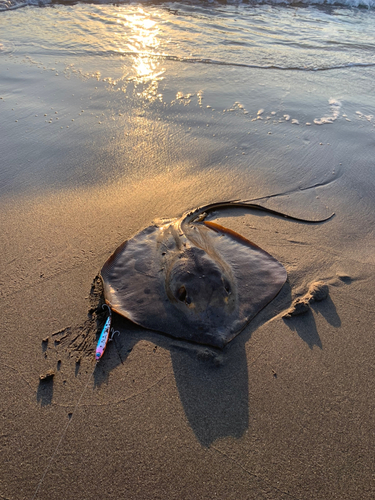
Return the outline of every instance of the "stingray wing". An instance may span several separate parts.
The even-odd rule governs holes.
[[[238,233],[213,222],[207,221],[203,223],[205,227],[210,229],[209,236],[216,250],[231,268],[238,298],[237,303],[236,318],[233,327],[227,332],[226,343],[236,336],[279,292],[287,279],[287,273],[283,265],[272,256],[255,244]]]

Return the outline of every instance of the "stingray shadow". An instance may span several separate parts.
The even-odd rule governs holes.
[[[248,376],[246,352],[240,342],[235,342],[230,349],[226,349],[222,352],[218,352],[214,349],[176,345],[171,349],[171,358],[177,387],[186,416],[197,438],[201,444],[207,447],[217,439],[228,437],[240,438],[248,427],[249,402],[248,397]]]
[[[240,438],[248,428],[249,418],[249,386],[246,350],[246,343],[257,328],[283,309],[285,301],[290,303],[291,292],[289,283],[286,283],[276,298],[260,313],[252,321],[241,333],[222,350],[173,338],[163,334],[144,329],[118,315],[113,316],[113,327],[121,333],[115,335],[102,360],[98,364],[94,373],[94,385],[98,386],[108,383],[109,373],[120,364],[124,363],[138,341],[146,340],[170,352],[175,379],[181,402],[190,425],[200,443],[207,447],[218,439],[228,437]]]
[[[175,379],[181,402],[190,425],[200,443],[207,447],[217,439],[230,436],[237,438],[241,437],[248,427],[248,375],[246,355],[243,342],[232,341],[231,346],[222,350],[171,338],[163,334],[144,329],[119,316],[114,317],[116,329],[120,331],[108,348],[108,352],[97,365],[94,374],[94,385],[98,386],[108,383],[109,373],[121,363],[125,363],[135,344],[141,340],[145,340],[170,352]]]

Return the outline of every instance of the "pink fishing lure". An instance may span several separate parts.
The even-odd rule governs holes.
[[[100,359],[103,355],[105,351],[109,338],[109,336],[111,328],[111,313],[110,313],[103,328],[102,332],[99,338],[96,349],[96,353],[95,355],[96,361],[99,361]]]

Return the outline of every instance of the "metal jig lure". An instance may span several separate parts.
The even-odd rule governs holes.
[[[108,341],[112,339],[115,333],[120,333],[111,329],[112,314],[111,309],[107,304],[103,304],[102,308],[106,307],[108,308],[109,314],[102,331],[97,344],[96,349],[95,358],[97,362],[101,359],[105,351]],[[111,332],[111,338],[109,336]]]

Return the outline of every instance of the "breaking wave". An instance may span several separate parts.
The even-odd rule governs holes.
[[[200,6],[205,5],[217,5],[221,4],[238,5],[243,4],[256,6],[261,5],[288,6],[298,7],[299,6],[316,6],[356,8],[372,9],[375,8],[375,0],[220,0],[207,0],[204,2],[197,1],[196,4]],[[75,0],[71,1],[43,0],[0,0],[0,11],[5,11],[29,6],[42,7],[55,4],[72,5],[79,2]],[[133,0],[116,0],[116,2],[107,0],[84,0],[79,3],[98,4],[129,4],[134,3]],[[140,0],[138,3],[145,4],[161,5],[169,2]],[[190,1],[189,4],[194,6],[194,2]]]

